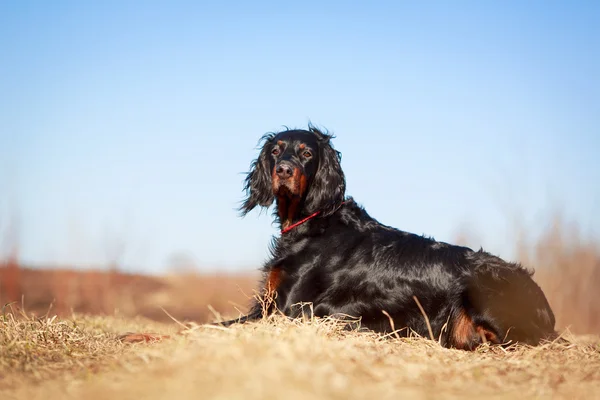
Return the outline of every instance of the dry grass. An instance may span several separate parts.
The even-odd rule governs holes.
[[[84,379],[91,373],[109,369],[118,364],[127,348],[117,340],[117,336],[125,329],[157,330],[163,332],[174,331],[174,327],[145,320],[141,318],[125,319],[118,317],[107,318],[77,315],[65,320],[49,315],[37,317],[14,311],[12,306],[6,306],[2,311],[0,318],[0,390],[18,387],[25,383],[43,382],[53,378],[70,379]]]
[[[117,330],[134,328],[133,321],[124,326],[119,318],[79,318],[64,320],[18,320],[7,314],[3,319],[0,392],[2,399],[58,399],[71,398],[102,399],[184,399],[209,398],[218,399],[321,398],[336,399],[397,398],[401,396],[412,398],[457,398],[485,396],[489,398],[589,398],[600,395],[600,337],[587,338],[568,335],[566,341],[546,344],[536,348],[516,346],[507,350],[486,346],[475,352],[444,349],[432,341],[419,338],[400,339],[344,330],[332,320],[288,321],[276,316],[267,321],[226,328],[193,325],[171,340],[153,344],[122,345],[115,340]]]
[[[171,322],[170,318],[162,311],[161,307],[166,309],[178,319],[205,322],[213,317],[213,311],[230,315],[236,315],[245,311],[258,281],[257,273],[237,274],[213,273],[200,274],[189,272],[168,274],[164,276],[147,276],[136,274],[128,274],[113,270],[38,269],[22,268],[13,259],[0,264],[0,304],[16,302],[30,312],[43,316],[51,308],[51,313],[62,317],[71,315],[72,312],[95,315],[112,315],[117,310],[121,316],[142,316],[156,321]]]
[[[76,398],[163,399],[212,398],[216,399],[321,398],[335,399],[392,398],[458,398],[484,396],[490,398],[600,398],[600,337],[574,335],[569,332],[600,334],[600,245],[592,240],[583,240],[577,230],[559,221],[540,240],[533,244],[523,238],[518,242],[519,260],[536,270],[535,278],[546,294],[556,314],[558,330],[571,327],[563,336],[566,340],[534,348],[515,346],[506,351],[486,346],[473,353],[441,348],[436,342],[419,338],[400,339],[344,330],[332,320],[289,321],[274,317],[267,321],[226,328],[187,324],[184,331],[163,342],[148,344],[123,344],[117,336],[129,331],[172,334],[183,328],[161,311],[162,306],[179,320],[200,322],[236,316],[244,310],[257,284],[257,276],[176,274],[160,277],[122,274],[116,271],[33,270],[20,267],[15,256],[0,265],[0,302],[15,301],[31,312],[26,315],[5,306],[0,315],[0,399],[53,399]]]
[[[543,289],[556,316],[557,329],[569,328],[574,333],[593,333],[600,334],[600,243],[593,238],[585,238],[577,225],[566,223],[561,217],[556,217],[551,226],[542,237],[533,243],[524,237],[517,244],[519,259],[527,265],[536,268],[535,279]]]

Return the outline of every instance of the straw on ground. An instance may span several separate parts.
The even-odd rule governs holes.
[[[62,320],[53,317],[33,318],[5,311],[0,320],[0,398],[5,399],[63,399],[67,398],[106,399],[182,399],[213,398],[226,399],[309,398],[358,399],[491,397],[496,398],[591,398],[600,396],[600,338],[563,335],[567,340],[537,347],[515,346],[506,350],[486,345],[474,352],[445,349],[434,341],[416,337],[402,338],[346,330],[333,320],[321,319],[290,321],[275,315],[268,320],[220,329],[189,323],[184,331],[178,324],[158,324],[139,319],[76,316]],[[144,331],[172,335],[171,339],[151,344],[125,344],[118,341],[118,335],[126,331]]]

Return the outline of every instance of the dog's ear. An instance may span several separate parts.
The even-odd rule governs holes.
[[[344,200],[346,183],[345,182],[345,177],[340,164],[341,160],[341,154],[333,148],[330,142],[331,137],[320,132],[316,131],[320,143],[319,166],[308,192],[305,202],[305,210],[307,214],[311,214],[320,210],[323,216],[328,216],[338,209],[341,204]],[[314,132],[316,130],[310,129]]]
[[[268,207],[273,203],[274,197],[272,190],[272,182],[269,158],[269,149],[273,134],[267,134],[260,140],[265,142],[257,159],[252,162],[250,170],[245,179],[244,191],[246,192],[247,196],[240,208],[241,216],[245,215],[257,206]]]

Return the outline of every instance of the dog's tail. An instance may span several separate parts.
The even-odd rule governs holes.
[[[555,317],[543,292],[532,278],[533,273],[516,264],[509,264],[502,261],[502,264],[478,266],[462,287],[466,287],[455,304],[461,304],[455,310],[450,340],[453,347],[471,349],[484,342],[490,342],[498,344],[515,343],[523,343],[537,346],[542,340],[551,340],[557,336],[555,329]]]

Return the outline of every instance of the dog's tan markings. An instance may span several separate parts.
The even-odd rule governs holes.
[[[277,306],[275,300],[277,296],[277,291],[283,279],[284,273],[281,267],[275,265],[268,273],[265,283],[263,297],[260,301],[262,305],[264,315],[270,314]]]
[[[298,186],[299,184],[299,190],[298,188],[299,196],[302,197],[303,197],[306,192],[307,186],[307,179],[305,175],[304,174],[300,174],[299,181]]]
[[[272,178],[274,191],[280,191],[277,195],[277,212],[281,223],[282,229],[289,227],[298,217],[300,202],[307,189],[307,180],[306,176],[302,174],[299,168],[294,168],[293,174],[289,181],[285,183],[281,183],[279,178],[274,168],[272,172]]]
[[[279,176],[278,176],[276,171],[277,169],[276,165],[272,170],[271,177],[272,181],[272,185],[273,189],[278,188],[280,184],[279,181]]]
[[[281,222],[282,228],[284,229],[291,225],[291,221],[288,218],[288,205],[289,199],[285,196],[279,196],[278,199],[278,215]]]
[[[285,222],[285,225],[284,229],[292,225],[298,213],[298,210],[300,202],[300,198],[296,197],[290,199],[289,202],[287,209],[287,218]]]
[[[282,281],[283,276],[283,272],[281,267],[273,267],[270,271],[268,275],[265,289],[268,296],[272,296],[277,290]]]
[[[304,150],[306,148],[306,144],[305,143],[301,143],[299,146],[299,147],[300,150]]]
[[[452,338],[453,342],[452,344],[455,348],[467,350],[477,343],[477,338],[481,338],[481,343],[489,342],[495,344],[499,344],[500,342],[496,334],[490,330],[482,326],[478,325],[476,326],[471,317],[462,309],[454,324],[453,334]]]
[[[284,216],[285,220],[283,225],[284,229],[291,225],[298,216],[299,210],[300,201],[303,195],[307,185],[306,178],[299,170],[301,169],[295,168],[291,179],[293,187],[293,197],[287,200],[286,204],[287,208]]]
[[[294,195],[297,196],[301,196],[304,194],[303,193],[301,185],[301,180],[306,178],[301,172],[299,168],[294,168],[293,174],[291,178],[294,190]]]
[[[278,140],[277,143],[277,145],[282,146],[284,145],[284,141],[280,140]]]
[[[454,324],[453,334],[452,341],[453,346],[459,349],[467,349],[470,345],[475,331],[471,317],[462,309]]]
[[[481,326],[477,326],[476,329],[477,333],[481,338],[483,343],[488,342],[495,344],[500,344],[501,342],[498,338],[498,336],[493,332]]]
[[[287,223],[287,197],[284,195],[277,195],[277,205],[278,209],[277,210],[279,218],[282,224],[282,227],[285,228]],[[276,168],[273,168],[271,178],[272,176],[272,182],[273,190],[275,191],[279,189],[281,183],[279,177],[276,172]]]

